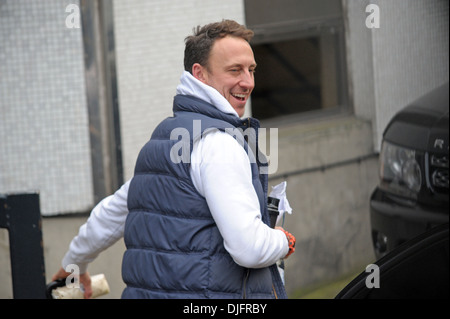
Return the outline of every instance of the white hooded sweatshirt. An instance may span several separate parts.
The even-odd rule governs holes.
[[[250,160],[243,148],[231,135],[217,130],[204,136],[194,144],[191,156],[191,177],[198,192],[205,197],[212,215],[224,240],[224,246],[237,264],[247,268],[263,268],[273,264],[288,253],[288,243],[285,234],[279,230],[272,229],[262,222],[258,198],[252,184]],[[81,226],[78,234],[72,241],[62,263],[63,268],[70,264],[76,264],[80,269],[81,274],[85,272],[89,263],[97,257],[99,253],[109,247],[124,235],[125,220],[128,214],[127,201],[128,189],[130,180],[112,195],[105,198],[93,209],[86,223]],[[177,94],[195,96],[217,107],[220,111],[238,116],[236,112],[228,102],[218,91],[194,78],[190,73],[185,71],[181,76],[180,84],[177,88]]]

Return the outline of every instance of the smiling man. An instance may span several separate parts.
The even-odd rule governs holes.
[[[294,251],[295,239],[282,229],[270,229],[267,208],[267,175],[259,173],[262,165],[258,154],[250,156],[247,152],[257,149],[237,141],[229,132],[237,133],[251,127],[256,133],[260,123],[253,118],[242,119],[248,99],[254,87],[255,60],[249,42],[254,33],[235,21],[225,20],[197,28],[192,36],[186,37],[185,70],[181,77],[173,107],[174,116],[166,119],[160,123],[138,156],[134,177],[112,196],[104,200],[95,208],[88,221],[81,229],[63,260],[63,267],[53,278],[67,276],[63,269],[68,264],[78,264],[81,272],[80,280],[90,291],[87,263],[91,261],[105,248],[123,235],[127,249],[123,257],[122,276],[127,286],[121,296],[125,298],[286,298],[286,293],[275,264],[280,258],[286,258]],[[172,139],[173,132],[180,128],[189,133],[188,148],[191,152],[188,161],[175,162],[171,160],[171,148],[180,141]],[[194,123],[201,123],[201,130],[193,130]]]
[[[242,38],[231,36],[227,36],[216,40],[211,50],[207,64],[204,66],[196,62],[192,67],[192,73],[195,78],[208,85],[216,89],[230,104],[240,117],[244,116],[245,106],[250,95],[254,87],[254,74],[256,66],[252,50],[248,42]]]

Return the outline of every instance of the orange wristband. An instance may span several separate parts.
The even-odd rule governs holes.
[[[277,228],[284,232],[286,236],[288,241],[289,249],[288,254],[283,258],[286,258],[290,256],[291,254],[295,252],[295,248],[296,238],[290,233],[283,229],[282,227]]]

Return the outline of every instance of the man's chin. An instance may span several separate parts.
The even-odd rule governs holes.
[[[237,113],[239,117],[240,117],[244,116],[245,110],[245,105],[243,106],[233,106],[234,109]]]

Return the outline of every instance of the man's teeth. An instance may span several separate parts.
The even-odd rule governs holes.
[[[234,97],[242,99],[245,99],[246,95],[247,94],[232,94]]]

